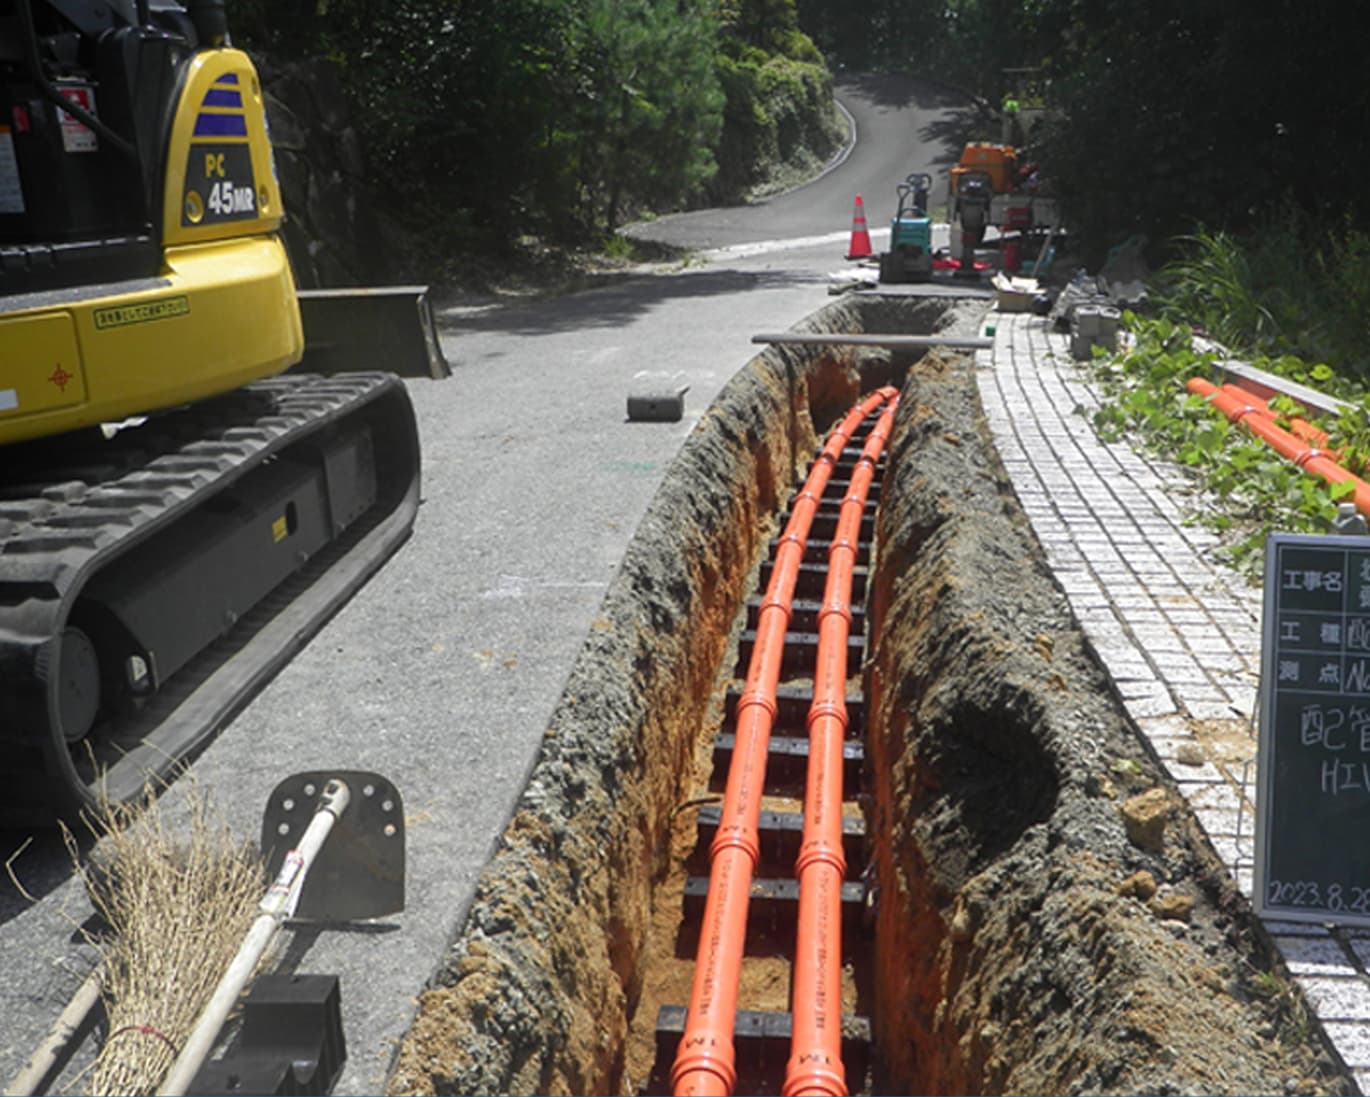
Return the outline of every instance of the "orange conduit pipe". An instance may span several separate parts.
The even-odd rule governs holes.
[[[1266,400],[1237,384],[1227,382],[1220,386],[1219,390],[1246,404],[1252,404],[1254,412],[1277,420],[1283,417],[1288,424],[1290,433],[1314,446],[1325,447],[1327,442],[1327,433],[1303,418],[1295,416],[1282,416],[1271,410]],[[1326,456],[1339,463],[1341,459],[1340,451],[1324,449]]]
[[[842,504],[829,556],[829,567],[818,627],[819,638],[813,702],[808,715],[809,748],[802,843],[795,867],[799,885],[798,927],[794,962],[791,1048],[782,1092],[787,1097],[806,1094],[840,1097],[848,1095],[841,1053],[842,968],[841,945],[841,890],[846,874],[842,827],[843,789],[843,747],[848,721],[846,705],[848,640],[851,626],[851,595],[861,523],[876,464],[891,432],[898,395],[890,399],[867,440]]]
[[[1341,467],[1331,456],[1278,426],[1260,400],[1247,400],[1220,389],[1205,379],[1196,377],[1187,382],[1187,390],[1206,398],[1234,424],[1240,423],[1298,467],[1331,483],[1353,482],[1352,498],[1361,514],[1370,515],[1370,484]]]
[[[672,1068],[671,1081],[674,1094],[729,1096],[737,1082],[733,1036],[751,882],[759,857],[759,820],[769,740],[777,709],[776,694],[795,587],[812,521],[840,454],[863,419],[898,393],[890,386],[876,390],[848,413],[826,442],[795,501],[776,550],[772,576],[760,608],[746,682],[736,706],[736,733],[718,830],[710,849],[710,876],[693,984],[685,1026]]]

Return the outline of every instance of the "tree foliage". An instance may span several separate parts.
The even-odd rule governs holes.
[[[1042,136],[1038,150],[1068,209],[1072,224],[1097,258],[1105,248],[1141,231],[1156,243],[1205,225],[1214,230],[1255,231],[1286,200],[1318,221],[1337,220],[1348,210],[1359,228],[1369,227],[1359,192],[1370,168],[1370,82],[1363,78],[1363,17],[1358,6],[1274,0],[1256,6],[1231,0],[1156,0],[1143,6],[1121,0],[866,0],[858,14],[840,0],[800,0],[800,21],[836,65],[885,67],[945,79],[995,105],[1007,91],[1021,91],[1022,74],[1005,71],[1033,67],[1056,120]]]
[[[773,161],[826,153],[833,143],[830,78],[820,55],[798,28],[793,0],[240,0],[232,12],[236,39],[274,56],[325,55],[337,62],[357,114],[380,201],[392,214],[423,228],[426,238],[439,249],[485,250],[520,236],[593,239],[640,209],[672,209],[704,195],[727,199],[743,193]]]
[[[835,147],[841,136],[833,113],[831,76],[824,60],[809,37],[799,29],[795,0],[724,0],[720,5],[722,40],[716,66],[726,99],[719,158],[722,169],[710,196],[726,202],[743,196],[774,173],[779,165],[824,157]]]

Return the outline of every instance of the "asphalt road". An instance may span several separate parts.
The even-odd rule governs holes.
[[[845,81],[839,97],[854,118],[858,139],[843,161],[804,188],[760,204],[663,218],[633,231],[702,252],[694,262],[640,272],[614,284],[562,298],[481,302],[442,311],[443,343],[455,375],[445,382],[411,381],[423,446],[424,500],[412,539],[196,761],[190,775],[240,834],[255,835],[268,794],[282,776],[303,769],[370,769],[387,775],[401,790],[408,827],[407,907],[380,925],[295,931],[287,962],[301,973],[340,973],[348,1059],[336,1093],[378,1093],[420,991],[461,922],[476,880],[516,802],[563,684],[629,540],[679,445],[727,379],[753,355],[752,333],[786,328],[828,301],[829,273],[843,269],[854,194],[862,193],[872,228],[891,218],[896,184],[912,170],[944,172],[963,112],[952,94],[918,82],[882,78]],[[90,907],[55,836],[0,831],[0,853],[33,901],[0,877],[0,1085],[16,1074],[82,977],[88,956],[73,940]],[[681,423],[628,423],[625,399],[637,386],[689,386]],[[184,802],[185,779],[163,800],[174,814]]]

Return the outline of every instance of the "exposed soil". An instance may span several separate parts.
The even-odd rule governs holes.
[[[1106,675],[1091,657],[986,440],[972,378],[961,359],[929,358],[909,375],[893,442],[880,526],[881,556],[873,604],[882,629],[868,668],[875,802],[879,895],[876,1024],[882,1091],[1227,1093],[1344,1090],[1349,1087],[1290,985],[1279,976],[1267,941],[1240,894],[1118,704]]]
[[[1350,1092],[1354,1089],[1275,961],[1261,929],[1124,713],[1088,650],[986,440],[969,359],[937,356],[917,366],[879,355],[769,349],[733,379],[690,438],[632,543],[553,718],[526,793],[400,1054],[391,1093],[636,1093],[651,1065],[642,1040],[664,995],[679,1003],[678,972],[648,961],[673,953],[682,861],[689,848],[705,748],[720,715],[718,681],[740,605],[775,515],[822,432],[867,388],[909,374],[887,465],[872,610],[880,629],[866,669],[870,826],[875,842],[876,1092]],[[841,301],[806,321],[813,330],[976,331],[981,305],[902,300]]]

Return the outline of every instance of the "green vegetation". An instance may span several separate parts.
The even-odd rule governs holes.
[[[1189,468],[1203,487],[1221,500],[1221,507],[1204,512],[1204,521],[1223,537],[1229,562],[1256,578],[1259,572],[1265,540],[1271,531],[1326,532],[1350,488],[1344,484],[1331,486],[1299,469],[1241,427],[1233,425],[1203,397],[1187,392],[1186,382],[1196,375],[1219,384],[1224,379],[1215,364],[1216,354],[1195,351],[1190,327],[1162,318],[1144,318],[1129,312],[1123,317],[1134,343],[1121,354],[1097,356],[1092,366],[1108,400],[1094,415],[1094,422],[1104,440],[1136,440],[1161,457]],[[1256,365],[1301,383],[1325,386],[1332,373],[1326,366],[1308,368],[1300,359],[1258,360]],[[1360,439],[1344,437],[1339,444],[1351,445],[1350,459],[1364,461],[1370,454],[1364,433]],[[1286,421],[1296,412],[1292,400],[1270,405]]]
[[[835,145],[830,77],[824,61],[797,26],[793,0],[240,0],[232,7],[236,40],[248,48],[278,58],[322,56],[337,62],[362,137],[379,206],[420,238],[424,261],[455,254],[492,254],[523,238],[593,245],[635,213],[676,208],[692,201],[737,199],[781,162],[823,159]]]
[[[1231,354],[1271,373],[1347,402],[1349,411],[1319,424],[1346,469],[1364,477],[1370,462],[1370,237],[1346,218],[1335,232],[1315,227],[1313,219],[1286,200],[1264,230],[1241,237],[1227,232],[1199,231],[1176,242],[1185,250],[1156,278],[1157,298],[1151,318],[1126,315],[1133,345],[1120,355],[1096,357],[1095,369],[1112,401],[1094,417],[1105,437],[1131,436],[1190,468],[1225,504],[1208,515],[1209,524],[1228,537],[1232,560],[1252,574],[1259,569],[1266,534],[1277,531],[1325,532],[1350,487],[1331,486],[1300,470],[1240,427],[1233,427],[1202,398],[1188,393],[1184,384],[1195,375],[1219,384],[1224,378],[1212,355],[1194,350],[1195,329],[1217,340]],[[1294,401],[1282,396],[1269,404],[1283,426],[1294,416],[1312,419]]]
[[[1318,225],[1288,203],[1264,230],[1239,237],[1226,233],[1201,231],[1178,241],[1187,251],[1165,270],[1161,287],[1167,315],[1192,321],[1235,352],[1248,357],[1292,357],[1335,365],[1335,374],[1350,378],[1370,378],[1370,235],[1344,220],[1330,229]]]
[[[1089,267],[1095,269],[1111,246],[1139,233],[1149,237],[1155,262],[1173,258],[1168,242],[1203,225],[1216,232],[1265,234],[1287,205],[1324,232],[1287,241],[1296,253],[1326,247],[1326,227],[1370,229],[1361,191],[1370,173],[1370,82],[1357,77],[1364,70],[1360,14],[1345,4],[1300,4],[1287,0],[1238,7],[1227,0],[1159,0],[1140,6],[1128,0],[867,0],[856,9],[841,0],[799,0],[800,23],[835,67],[894,70],[941,78],[997,106],[1010,91],[1027,101],[1044,98],[1052,119],[1027,138],[1049,173]]]
[[[716,69],[727,100],[718,155],[720,170],[709,192],[712,199],[726,202],[745,195],[780,174],[785,164],[814,169],[842,138],[832,106],[832,83],[826,64],[809,38],[799,31],[792,0],[744,4],[729,0],[722,5],[724,35]]]

